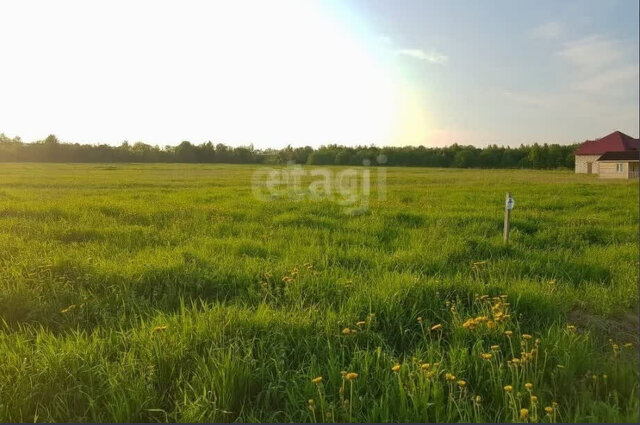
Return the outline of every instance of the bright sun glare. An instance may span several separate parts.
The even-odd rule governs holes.
[[[376,37],[336,2],[330,5],[304,1],[163,3],[154,1],[93,4],[66,1],[63,6],[43,3],[39,14],[34,14],[29,2],[13,4],[13,13],[26,18],[40,31],[35,32],[11,26],[25,20],[21,19],[5,22],[0,38],[7,40],[7,34],[21,34],[19,48],[10,43],[3,45],[6,56],[20,58],[20,66],[4,67],[3,91],[11,103],[0,102],[0,114],[16,128],[2,130],[16,133],[28,140],[55,133],[67,141],[120,143],[124,139],[162,144],[190,140],[196,143],[208,140],[233,144],[253,143],[258,147],[275,147],[287,144],[358,143],[394,144],[399,139],[419,139],[425,124],[409,87],[395,78],[392,64],[376,53]]]

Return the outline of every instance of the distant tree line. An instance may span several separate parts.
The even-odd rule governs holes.
[[[474,168],[528,168],[539,169],[572,168],[574,163],[574,152],[578,145],[539,144],[523,145],[514,148],[491,145],[484,148],[454,144],[448,147],[430,148],[422,146],[388,147],[362,146],[350,147],[331,144],[317,148],[304,147],[258,150],[252,146],[234,147],[208,142],[197,145],[184,141],[176,146],[159,147],[139,142],[132,144],[124,141],[120,146],[62,143],[52,134],[44,140],[31,143],[24,143],[19,137],[10,138],[0,133],[0,162],[151,162],[265,164],[285,164],[290,163],[318,165],[362,165],[366,163],[373,165],[441,167]]]

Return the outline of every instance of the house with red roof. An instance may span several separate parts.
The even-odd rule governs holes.
[[[639,140],[625,134],[619,131],[616,131],[606,136],[598,139],[585,141],[575,152],[575,173],[599,174],[601,178],[638,178],[639,172]]]

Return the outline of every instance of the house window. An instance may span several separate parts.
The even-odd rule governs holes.
[[[616,166],[616,172],[624,172],[624,164],[622,163],[617,163]]]

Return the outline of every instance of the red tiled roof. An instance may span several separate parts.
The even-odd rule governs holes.
[[[631,137],[618,131],[616,131],[602,138],[584,142],[575,152],[576,155],[601,155],[607,152],[637,151],[639,147],[639,140]]]

